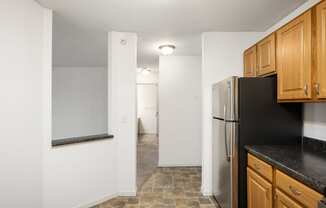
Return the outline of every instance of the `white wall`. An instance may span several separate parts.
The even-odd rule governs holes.
[[[89,207],[118,195],[119,191],[118,171],[121,167],[116,164],[119,160],[118,148],[120,144],[119,139],[122,139],[118,133],[113,129],[108,131],[116,134],[114,140],[107,140],[71,145],[55,148],[51,148],[51,135],[52,131],[51,127],[52,116],[51,110],[52,62],[52,12],[47,10],[45,19],[44,50],[44,60],[43,87],[44,98],[43,102],[44,112],[44,128],[43,165],[43,208],[56,208]],[[115,73],[111,73],[111,71],[120,71],[119,67],[110,69],[108,76],[108,80],[112,80],[124,79]],[[112,91],[121,94],[120,87],[110,85],[108,92],[110,98]],[[108,99],[109,107],[113,106],[112,99]],[[129,167],[133,165],[126,162],[124,164]],[[133,130],[122,129],[128,133]],[[123,60],[129,64],[128,58]],[[126,174],[132,174],[128,169]]]
[[[159,119],[159,166],[201,166],[201,77],[201,56],[161,56],[159,66],[159,110],[160,114]],[[183,151],[179,151],[181,147]]]
[[[136,52],[136,36],[132,34],[114,33],[111,40],[115,43],[111,49],[111,70],[108,77],[115,81],[108,93],[115,99],[108,99],[109,107],[116,110],[112,122],[112,133],[116,134],[116,139],[72,145],[56,148],[51,148],[52,122],[51,94],[52,78],[52,11],[43,8],[31,0],[20,1],[16,0],[5,0],[0,8],[0,43],[1,95],[0,122],[2,127],[0,133],[0,156],[1,172],[0,185],[0,207],[66,208],[79,207],[87,207],[120,194],[134,194],[136,184],[135,180],[136,136],[135,86]],[[120,46],[120,38],[126,38],[129,42],[128,46]],[[120,108],[121,101],[127,101]]]
[[[281,20],[271,27],[264,32],[259,39],[261,39],[280,28],[293,19],[301,14],[305,11],[307,10],[322,0],[307,0],[307,1],[295,10],[289,14]]]
[[[42,182],[42,171],[41,167],[42,163],[41,155],[42,145],[42,70],[43,18],[43,9],[34,0],[2,0],[0,8],[0,69],[1,73],[0,78],[0,98],[1,102],[0,115],[0,162],[1,166],[0,189],[0,207],[9,207],[13,208],[26,207],[41,208]]]
[[[116,141],[114,140],[105,140],[66,146],[58,148],[51,148],[51,144],[48,140],[44,147],[44,156],[43,171],[44,185],[43,192],[44,208],[55,208],[59,207],[63,208],[86,207],[94,205],[97,203],[110,199],[118,194],[116,175],[117,170],[116,161]]]
[[[313,103],[309,104],[305,104],[304,107],[304,136],[312,138],[314,138],[326,141],[326,103]]]
[[[211,93],[213,84],[230,76],[243,76],[243,51],[252,44],[262,34],[251,32],[209,32],[207,33],[203,33],[202,38],[202,140],[202,190],[203,194],[208,195],[212,193],[211,185],[212,175],[211,176],[212,168],[212,153],[211,149],[212,145],[212,115],[211,110],[212,97]]]
[[[107,67],[55,67],[53,70],[52,98],[53,120],[53,139],[59,139],[82,136],[94,135],[107,133],[108,124],[107,120],[108,114],[108,105],[107,92],[108,84]]]
[[[112,77],[109,81],[112,86],[112,90],[110,91],[111,97],[109,105],[111,108],[109,112],[112,112],[109,118],[109,122],[112,134],[114,135],[117,143],[116,152],[117,150],[117,177],[118,191],[120,195],[136,195],[136,150],[137,132],[136,97],[136,79],[137,57],[137,36],[133,33],[129,33],[111,32],[109,35],[109,77]]]

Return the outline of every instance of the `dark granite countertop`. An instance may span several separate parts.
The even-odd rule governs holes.
[[[315,190],[320,193],[326,196],[326,149],[320,147],[311,147],[308,145],[305,144],[301,145],[259,145],[245,146],[245,149],[250,153],[270,164],[276,168],[282,171],[290,176]]]
[[[326,208],[326,199],[324,199],[320,201],[319,204],[319,208]]]
[[[59,146],[75,144],[80,143],[90,142],[95,141],[111,139],[115,136],[107,134],[106,134],[101,134],[97,135],[93,135],[78,137],[66,138],[62,139],[58,139],[52,140],[52,146],[55,147]]]

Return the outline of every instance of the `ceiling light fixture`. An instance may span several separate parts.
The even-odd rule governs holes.
[[[157,48],[161,51],[161,53],[164,55],[171,55],[174,51],[176,47],[173,45],[162,45]]]
[[[150,74],[151,70],[150,72],[150,69],[143,69],[142,72],[142,74],[146,76]]]
[[[138,70],[138,73],[142,73],[141,74],[146,76],[150,74],[151,73],[151,69],[146,67],[142,67],[144,68],[138,68],[137,72]]]

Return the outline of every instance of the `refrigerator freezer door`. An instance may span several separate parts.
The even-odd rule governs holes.
[[[238,78],[236,77],[231,77],[218,83],[214,85],[213,84],[212,104],[213,117],[216,118],[224,119],[228,121],[237,121],[238,119],[238,86]]]
[[[230,148],[230,139],[231,134],[230,123],[217,119],[213,119],[213,179],[213,194],[215,198],[221,207],[222,208],[231,208],[231,195],[232,191],[231,188],[231,166],[232,168],[231,160],[228,160],[227,154],[230,154],[231,150],[226,148],[226,147]],[[227,138],[224,136],[227,135]]]
[[[225,82],[223,81],[218,83],[213,86],[212,103],[213,118],[218,118],[223,120],[226,118],[224,117],[226,112],[225,112],[227,104],[227,87]]]

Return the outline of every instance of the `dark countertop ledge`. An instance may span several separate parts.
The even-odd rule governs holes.
[[[94,135],[79,137],[66,138],[62,139],[58,139],[52,140],[52,146],[54,147],[66,145],[81,143],[96,141],[110,139],[114,138],[114,136],[113,135],[105,134],[100,134],[98,135]]]
[[[309,187],[326,196],[326,153],[325,149],[320,149],[304,148],[300,145],[249,145],[244,148],[250,153],[260,159],[266,162],[297,180],[301,182]]]

